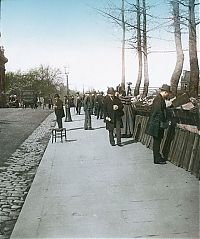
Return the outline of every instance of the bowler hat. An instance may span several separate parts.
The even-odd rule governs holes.
[[[164,83],[160,89],[161,91],[165,91],[170,93],[171,92],[170,87],[169,85],[165,84]]]
[[[114,94],[115,92],[114,88],[113,87],[109,87],[107,91],[107,94]]]
[[[54,98],[58,97],[59,98],[61,97],[57,94],[56,95],[55,93]]]

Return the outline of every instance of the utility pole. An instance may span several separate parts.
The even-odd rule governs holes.
[[[70,104],[69,89],[69,81],[68,79],[69,73],[66,69],[66,67],[65,67],[66,83],[67,92],[67,96],[65,98],[65,107],[66,113],[65,122],[72,122],[71,114],[70,109]]]

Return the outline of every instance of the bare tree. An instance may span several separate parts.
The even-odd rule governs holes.
[[[138,62],[138,74],[136,83],[134,91],[134,96],[140,95],[139,94],[139,93],[142,77],[142,55],[141,38],[141,13],[140,4],[140,0],[138,0],[136,1],[137,17],[137,46]]]
[[[176,51],[176,55],[177,55],[175,68],[171,77],[171,86],[172,92],[175,96],[176,95],[179,81],[183,69],[184,57],[182,45],[181,34],[180,20],[179,1],[177,0],[173,0],[169,3],[171,3],[173,15],[174,34],[175,39]]]
[[[112,6],[111,2],[109,5],[109,8],[106,10],[94,9],[96,10],[102,15],[107,18],[111,19],[112,22],[114,22],[114,24],[120,26],[120,27],[122,30],[122,38],[121,43],[122,41],[121,52],[121,89],[125,90],[125,58],[126,40],[126,25],[130,25],[126,22],[125,17],[125,0],[121,0],[121,7]]]
[[[189,50],[190,68],[190,73],[189,92],[190,96],[194,97],[198,97],[199,76],[199,67],[197,53],[197,42],[196,29],[195,10],[195,0],[189,0],[189,8],[188,6],[189,14],[189,26],[188,24],[189,32]]]
[[[146,0],[143,0],[143,7],[142,5],[143,9],[143,48],[144,64],[144,82],[143,97],[146,97],[148,92],[149,82],[148,65],[148,58],[147,41],[147,21],[146,17],[147,19],[146,10]]]
[[[122,73],[121,86],[124,91],[125,89],[125,34],[126,30],[125,25],[125,13],[124,4],[124,0],[122,0],[121,14],[122,18]]]

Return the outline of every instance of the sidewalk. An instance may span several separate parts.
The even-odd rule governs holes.
[[[83,131],[84,115],[72,115],[73,122],[63,123],[68,130],[67,135],[68,141],[61,143],[59,139],[56,143],[49,143],[39,167],[36,175],[12,234],[11,238],[127,238],[199,238],[199,181],[183,169],[179,168],[168,162],[166,165],[153,165],[152,152],[140,143],[134,143],[132,139],[121,139],[126,144],[122,147],[110,146],[108,140],[108,133],[105,129],[103,121],[92,118],[93,130]]]

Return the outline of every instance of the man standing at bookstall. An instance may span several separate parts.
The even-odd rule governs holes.
[[[165,164],[166,160],[161,156],[160,151],[160,147],[162,139],[164,135],[164,129],[166,129],[169,125],[166,119],[166,106],[165,99],[169,96],[171,92],[170,90],[170,86],[164,83],[160,89],[160,92],[155,98],[153,101],[152,107],[149,119],[147,124],[146,133],[152,136],[153,138],[153,150],[154,164]]]

